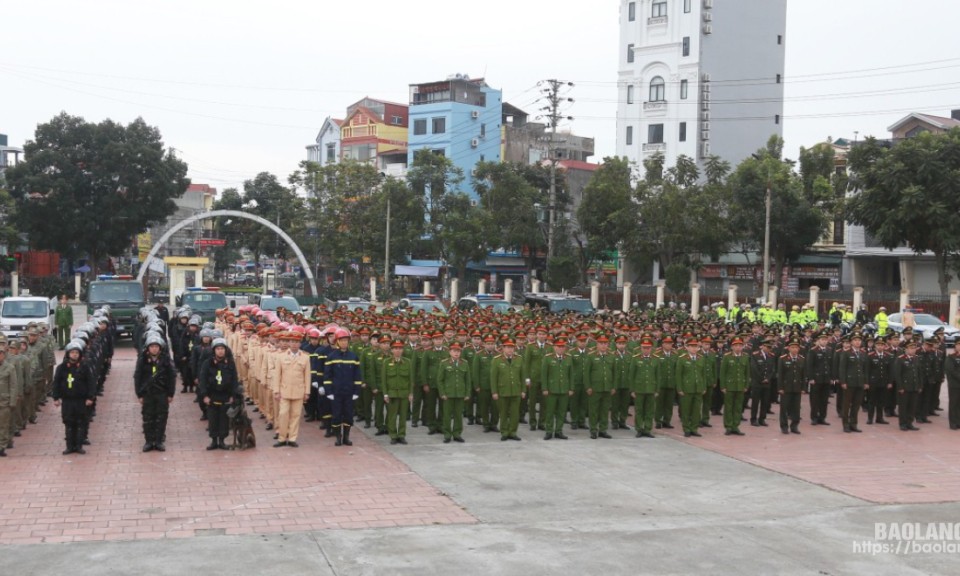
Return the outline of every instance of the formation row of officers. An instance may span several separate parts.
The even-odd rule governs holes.
[[[485,432],[499,432],[502,441],[519,440],[519,424],[544,432],[544,439],[566,439],[565,427],[588,430],[591,438],[610,438],[609,429],[629,430],[628,415],[633,404],[637,437],[653,437],[655,428],[673,428],[673,416],[677,413],[685,436],[699,436],[712,415],[722,415],[726,435],[742,435],[741,423],[764,427],[773,402],[780,404],[779,424],[782,434],[800,434],[801,398],[808,394],[811,425],[829,425],[828,406],[833,396],[844,433],[860,432],[860,412],[866,409],[868,423],[886,424],[895,415],[901,430],[911,431],[939,412],[940,387],[945,377],[950,387],[950,429],[960,429],[960,355],[946,354],[941,342],[899,337],[866,341],[857,332],[842,338],[829,332],[779,335],[762,332],[715,337],[688,332],[675,337],[657,330],[633,334],[614,329],[612,334],[580,332],[570,339],[543,323],[525,343],[507,334],[382,329],[382,335],[364,325],[352,332],[341,326],[312,327],[223,313],[217,321],[236,357],[239,376],[269,429],[276,428],[277,446],[296,445],[302,408],[308,421],[318,420],[338,444],[347,443],[355,418],[389,436],[392,443],[406,443],[406,423],[427,428],[429,434],[442,434],[444,442],[463,442],[463,423],[481,425]]]

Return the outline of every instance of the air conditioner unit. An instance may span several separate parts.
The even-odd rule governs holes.
[[[710,123],[707,121],[701,123],[701,130],[708,131],[711,129]]]
[[[702,142],[700,146],[701,157],[706,157],[710,156],[711,152],[710,143],[708,142]]]
[[[709,122],[710,120],[710,116],[711,116],[709,111],[706,111],[701,114],[701,119],[705,122]]]
[[[473,138],[470,143],[472,148],[477,148],[479,144],[479,139],[475,138]]]
[[[712,12],[704,12],[703,15],[703,21],[706,22],[711,22],[712,20]]]
[[[711,76],[710,74],[705,72],[705,73],[702,74],[702,82],[710,82],[711,80]]]
[[[471,118],[475,119],[479,118],[479,111],[477,110],[472,110],[471,113]]]
[[[701,96],[702,101],[710,101],[710,93],[708,92],[704,92]]]
[[[713,7],[713,0],[703,0],[703,7],[707,9],[712,9]]]
[[[703,83],[701,87],[701,91],[704,93],[710,93],[711,89],[711,84],[707,83]]]
[[[710,140],[710,132],[706,130],[702,131],[701,132],[701,140],[706,141]]]
[[[712,34],[712,25],[710,24],[705,24],[703,27],[703,34],[708,35]]]
[[[710,102],[708,101],[702,101],[701,104],[701,110],[705,111],[709,111],[710,109]]]

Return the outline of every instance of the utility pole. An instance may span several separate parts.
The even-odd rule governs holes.
[[[390,278],[389,273],[390,257],[391,213],[391,199],[388,192],[387,199],[386,222],[385,262],[384,263],[384,284],[383,289],[384,293],[389,294],[389,286]]]
[[[563,120],[573,120],[572,116],[562,116],[561,105],[567,102],[573,103],[573,98],[564,98],[563,91],[574,86],[573,82],[567,82],[555,79],[550,79],[543,82],[546,86],[541,89],[545,96],[547,103],[541,110],[545,112],[549,122],[550,134],[548,154],[550,161],[550,176],[548,238],[548,258],[554,257],[555,251],[556,205],[556,165],[558,160],[556,146],[558,142],[556,138],[558,124]]]

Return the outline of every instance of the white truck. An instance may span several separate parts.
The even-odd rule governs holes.
[[[27,325],[32,322],[46,322],[53,330],[53,322],[55,309],[51,300],[43,297],[22,296],[4,298],[0,304],[0,331],[7,337],[18,335],[26,330]]]

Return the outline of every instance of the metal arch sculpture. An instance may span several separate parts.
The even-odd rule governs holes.
[[[269,228],[280,236],[294,251],[308,280],[314,297],[318,294],[316,282],[310,266],[297,244],[280,228],[268,220],[252,214],[235,210],[213,210],[192,216],[171,227],[164,234],[152,247],[145,260],[140,267],[137,280],[142,282],[143,277],[150,263],[162,246],[178,231],[198,221],[218,217],[232,217],[243,218],[254,221]]]

